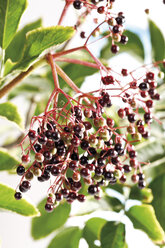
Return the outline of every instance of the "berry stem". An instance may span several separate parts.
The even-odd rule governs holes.
[[[70,7],[71,1],[66,0],[66,2],[61,15],[59,20],[58,25],[62,25],[61,24],[67,12],[69,5]]]

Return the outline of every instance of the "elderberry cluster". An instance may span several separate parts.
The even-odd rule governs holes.
[[[105,21],[101,24],[107,23],[109,32],[108,30],[109,35],[112,39],[111,51],[114,55],[115,54],[119,51],[119,46],[115,44],[115,42],[117,43],[121,42],[120,43],[125,45],[128,41],[128,37],[123,34],[124,30],[124,29],[123,25],[125,21],[125,17],[122,11],[117,14],[111,14],[111,10],[113,6],[114,0],[107,1],[101,0],[95,0],[87,1],[75,0],[73,3],[73,7],[78,10],[82,9],[84,6],[86,9],[83,16],[85,17],[86,15],[90,13],[91,10],[97,10],[97,13],[105,16]],[[101,34],[100,28],[101,26],[98,22],[98,18],[94,18],[94,23],[99,25],[94,29],[94,30],[91,35],[93,36],[97,36]],[[81,31],[80,36],[83,39],[87,38],[85,31]]]
[[[40,183],[50,180],[51,184],[45,208],[50,213],[63,198],[69,203],[75,201],[84,202],[86,198],[86,194],[82,194],[81,190],[84,185],[88,185],[87,193],[94,196],[97,200],[101,198],[101,187],[114,184],[118,181],[122,183],[126,182],[128,173],[132,171],[131,179],[133,183],[137,183],[139,188],[145,187],[144,175],[141,166],[143,162],[138,162],[136,148],[132,144],[150,136],[146,126],[151,123],[152,119],[151,109],[153,105],[153,100],[159,100],[159,95],[156,91],[156,84],[154,72],[148,71],[142,79],[131,81],[121,88],[120,92],[117,96],[113,94],[109,86],[115,87],[119,83],[113,75],[109,75],[102,77],[102,87],[97,92],[80,95],[77,100],[68,96],[68,101],[63,108],[55,107],[39,116],[32,118],[31,127],[26,137],[29,141],[29,146],[23,150],[22,162],[17,168],[17,174],[22,176],[18,189],[14,196],[18,200],[22,198],[22,193],[27,192],[31,187],[31,181],[35,175]],[[117,126],[111,115],[107,114],[107,110],[112,108],[113,102],[115,97],[122,99],[124,108],[119,108],[117,114],[123,120],[124,126]],[[126,69],[122,69],[121,77],[125,77],[129,74]],[[30,156],[30,152],[34,153],[34,161],[31,162]],[[138,111],[139,109],[143,110],[143,116]],[[123,133],[118,132],[124,129]],[[142,100],[147,97],[147,100]],[[22,141],[21,146],[24,146]]]

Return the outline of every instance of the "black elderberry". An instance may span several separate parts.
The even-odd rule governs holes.
[[[48,204],[45,205],[45,210],[48,212],[52,212],[54,207],[52,206],[54,205]]]
[[[60,139],[59,141],[55,142],[55,147],[57,148],[62,147],[66,146],[65,145],[64,141]]]
[[[21,165],[18,166],[16,171],[18,175],[22,176],[25,172],[25,167]]]
[[[60,140],[60,136],[59,132],[52,132],[51,136],[52,140],[54,140],[56,142]]]
[[[119,46],[118,46],[114,44],[114,45],[111,46],[111,52],[115,54],[119,51]]]
[[[40,144],[36,143],[34,146],[35,151],[38,152],[40,151],[42,147],[41,146]]]
[[[136,117],[134,113],[130,113],[129,115],[128,113],[128,120],[130,123],[134,123],[136,121]]]
[[[132,168],[132,167],[126,164],[123,166],[123,168],[125,173],[127,173],[131,172]]]
[[[83,155],[80,159],[80,164],[82,165],[86,165],[88,162],[88,157],[87,157]]]
[[[146,182],[144,181],[140,181],[138,182],[138,186],[140,189],[144,189],[142,188],[146,187]]]
[[[82,194],[80,194],[77,196],[77,200],[80,202],[84,202],[86,200],[86,196]]]
[[[92,195],[96,194],[97,192],[97,186],[95,185],[90,185],[88,188],[88,193]]]
[[[83,150],[87,150],[89,146],[89,142],[85,140],[84,139],[81,143],[81,147]]]
[[[79,159],[79,157],[77,153],[73,152],[70,157],[72,160],[78,161]]]
[[[38,141],[39,143],[44,145],[44,143],[45,145],[47,141],[47,137],[46,136],[41,134],[39,138],[38,136]]]
[[[105,159],[103,158],[98,158],[97,161],[98,166],[104,166],[105,164]]]
[[[57,153],[60,157],[61,156],[65,155],[66,151],[66,148],[64,147],[58,147],[57,149]]]
[[[14,196],[16,200],[20,200],[22,198],[22,194],[20,192],[16,192],[14,195]]]
[[[34,140],[36,137],[36,132],[34,130],[30,130],[28,134],[29,138],[32,140]]]
[[[73,3],[74,8],[78,10],[82,8],[83,7],[83,3],[81,1],[77,0],[75,0]]]
[[[143,91],[147,91],[149,88],[148,84],[145,82],[143,82],[139,84],[139,89]]]
[[[113,180],[112,181],[114,180],[114,176],[113,172],[108,171],[104,173],[104,176],[105,180],[109,181]]]
[[[61,172],[61,169],[58,167],[53,166],[51,170],[51,174],[54,176],[58,176]]]
[[[121,35],[120,43],[125,44],[127,44],[128,40],[128,37],[124,35]]]
[[[125,17],[123,16],[119,16],[115,18],[116,21],[118,25],[122,25],[125,21]]]

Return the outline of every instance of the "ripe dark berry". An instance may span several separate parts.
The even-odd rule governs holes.
[[[132,114],[128,114],[128,120],[130,123],[134,123],[136,121],[136,117],[134,113],[130,113]]]
[[[138,182],[138,186],[140,189],[144,189],[142,188],[146,187],[146,182],[144,181],[140,181]]]
[[[114,45],[111,46],[111,51],[114,55],[115,54],[119,51],[119,46],[118,46],[114,44]]]
[[[147,123],[151,122],[152,118],[152,114],[150,113],[145,113],[144,116],[145,123]]]
[[[97,161],[98,166],[104,166],[105,165],[105,161],[104,158],[98,158]]]
[[[16,200],[20,200],[22,198],[22,194],[20,192],[16,192],[14,195],[14,196]]]
[[[75,0],[73,3],[74,8],[78,10],[82,8],[83,7],[83,3],[81,1],[77,0]]]
[[[116,153],[115,149],[112,148],[107,151],[107,156],[114,157],[118,156],[117,155],[117,151]]]
[[[36,137],[36,132],[33,130],[29,130],[28,135],[31,140],[34,140]]]
[[[75,200],[77,198],[77,194],[74,192],[70,192],[68,196],[68,198],[72,199],[70,200]]]
[[[125,116],[125,112],[124,109],[119,109],[118,111],[118,115],[122,120]]]
[[[38,142],[41,144],[46,144],[47,140],[47,137],[44,135],[40,135],[39,139],[38,137]]]
[[[56,124],[52,121],[51,120],[48,124],[47,122],[47,129],[52,130],[56,128]]]
[[[82,168],[80,171],[81,176],[85,178],[88,178],[90,175],[90,173],[88,169],[86,168]]]
[[[66,148],[64,147],[58,147],[57,149],[57,153],[60,157],[61,156],[65,155],[66,151]]]
[[[134,183],[138,182],[139,177],[137,177],[139,176],[135,174],[133,175],[132,175],[131,179]]]
[[[146,105],[148,108],[152,108],[153,106],[153,101],[152,100],[148,100],[146,101]]]
[[[61,201],[62,199],[63,198],[61,193],[56,193],[55,196],[56,201]]]
[[[121,73],[122,73],[123,76],[128,76],[128,72],[127,69],[122,69]]]
[[[141,182],[139,181],[144,181],[145,177],[146,176],[142,173],[139,173],[137,174],[139,178],[138,181]]]
[[[41,145],[37,143],[34,145],[34,148],[37,153],[38,152],[41,150]]]
[[[69,167],[71,170],[75,170],[77,167],[77,162],[76,161],[72,161],[69,163]]]
[[[31,187],[31,185],[29,181],[23,181],[21,186],[26,190],[29,190]]]
[[[45,151],[43,154],[43,155],[46,160],[50,160],[52,158],[52,154],[48,151]]]
[[[86,37],[85,32],[83,30],[80,34],[80,37],[83,39],[87,38]]]
[[[121,38],[120,43],[125,44],[127,44],[128,40],[128,37],[124,35],[121,35]]]
[[[92,195],[96,194],[97,192],[97,186],[95,185],[90,185],[88,188],[88,193]]]
[[[132,169],[131,166],[125,164],[123,167],[125,173],[127,173],[131,172]]]
[[[157,92],[156,94],[152,96],[152,99],[156,100],[160,100],[160,96]]]
[[[124,174],[119,178],[121,179],[119,179],[121,183],[125,183],[126,181],[126,176]]]
[[[69,190],[65,188],[66,189],[61,189],[61,194],[62,194],[64,198],[68,197],[69,193]]]
[[[45,181],[49,180],[50,178],[50,173],[45,170],[42,176],[41,176],[44,180]]]
[[[98,7],[97,11],[99,14],[103,14],[105,10],[104,6],[99,6],[101,7]]]
[[[92,127],[91,123],[87,121],[82,123],[84,124],[86,130],[90,130]]]
[[[77,200],[80,202],[84,202],[86,200],[86,196],[82,194],[80,194],[77,196]]]
[[[60,136],[59,132],[53,132],[51,135],[52,140],[54,140],[56,142],[60,140]]]
[[[70,157],[72,160],[78,161],[79,159],[79,155],[77,153],[73,152]]]
[[[89,142],[85,140],[84,139],[81,143],[81,147],[83,150],[87,150],[87,149],[89,146]]]
[[[105,180],[109,181],[114,180],[115,177],[113,173],[114,172],[110,172],[108,171],[104,173],[104,176]]]
[[[138,126],[138,131],[141,135],[142,134],[146,131],[145,130],[144,126],[140,125],[142,126]]]
[[[82,165],[86,165],[88,162],[88,157],[87,157],[83,155],[80,159],[80,164]]]
[[[80,145],[80,140],[76,137],[71,140],[71,144],[77,147]]]
[[[49,139],[51,138],[52,132],[53,131],[47,130],[48,131],[44,132],[45,136]]]
[[[25,172],[25,167],[21,165],[18,166],[16,171],[18,175],[22,176]]]
[[[45,210],[48,212],[52,212],[54,208],[53,205],[49,204],[46,204],[45,206]]]
[[[102,77],[101,79],[104,85],[114,84],[112,83],[114,83],[114,79],[113,76],[109,75],[109,76]]]
[[[119,157],[112,157],[111,160],[112,164],[118,165],[120,161]]]
[[[100,176],[102,175],[103,171],[104,170],[100,167],[95,167],[95,175]]]
[[[120,31],[120,26],[116,25],[113,27],[113,33],[119,33]]]
[[[95,148],[94,147],[90,147],[89,146],[88,151],[89,156],[93,156],[97,154],[97,152]]]
[[[140,90],[145,91],[149,89],[149,87],[147,83],[143,82],[139,84],[139,88]]]
[[[51,170],[51,174],[54,176],[58,176],[61,172],[61,169],[58,167],[53,166]]]
[[[115,124],[114,120],[110,118],[107,118],[107,122],[106,120],[108,127],[109,127],[113,128]]]
[[[147,131],[145,131],[142,135],[143,138],[148,139],[150,135],[151,134]]]
[[[116,21],[118,25],[122,25],[125,21],[125,17],[123,16],[119,16],[115,18]]]
[[[154,73],[152,72],[148,72],[146,75],[147,79],[153,80],[154,78]]]
[[[129,157],[131,158],[135,158],[137,156],[137,152],[133,150],[129,151]]]

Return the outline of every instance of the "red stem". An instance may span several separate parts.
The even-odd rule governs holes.
[[[61,15],[59,20],[58,25],[62,25],[61,24],[65,16],[69,6],[70,6],[71,2],[72,1],[68,1],[66,0],[66,2]]]

